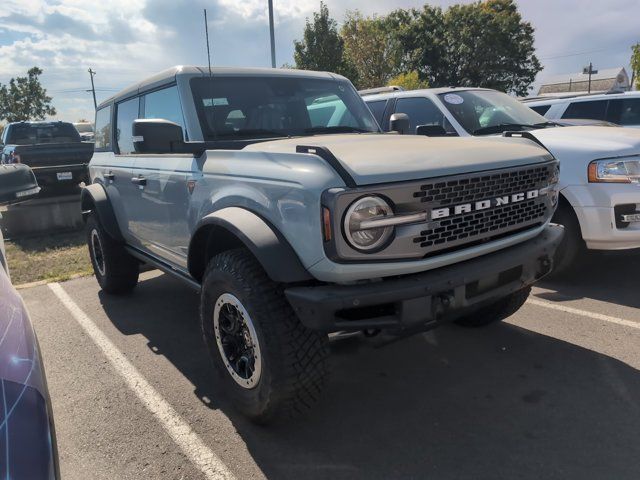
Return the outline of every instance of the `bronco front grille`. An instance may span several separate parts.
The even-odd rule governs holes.
[[[553,215],[557,198],[558,162],[553,159],[543,163],[425,179],[325,192],[322,202],[332,212],[333,232],[343,231],[345,213],[353,202],[365,195],[379,195],[389,203],[398,217],[414,216],[415,222],[396,225],[387,245],[379,251],[372,253],[359,252],[352,248],[344,235],[336,236],[335,241],[325,243],[325,249],[331,259],[340,262],[361,262],[411,260],[445,254],[454,251],[467,249],[480,244],[511,236],[533,229],[546,223]]]
[[[537,197],[481,210],[450,215],[441,219],[433,219],[427,223],[417,236],[413,238],[413,242],[426,250],[425,257],[444,250],[450,251],[468,247],[474,244],[481,243],[541,225],[552,215],[554,202],[550,202],[547,194],[542,194]],[[479,202],[500,197],[507,197],[524,192],[542,190],[557,180],[557,163],[553,162],[542,166],[530,167],[447,178],[419,186],[421,188],[412,195],[422,203],[426,203],[430,211],[440,208],[450,208],[453,213],[456,205]]]
[[[535,186],[546,186],[550,174],[549,167],[543,166],[518,170],[514,170],[448,180],[426,184],[421,186],[419,190],[412,195],[422,202],[434,202],[442,206],[462,203],[519,192]]]

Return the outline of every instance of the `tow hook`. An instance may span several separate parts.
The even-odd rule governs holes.
[[[442,315],[450,308],[454,300],[453,294],[441,294],[434,298],[433,307],[434,319],[438,319]]]
[[[551,259],[547,256],[546,256],[539,258],[539,266],[540,264],[539,272],[536,278],[540,278],[544,276],[550,272],[552,268],[552,263]]]

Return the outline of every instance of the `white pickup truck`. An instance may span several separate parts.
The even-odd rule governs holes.
[[[560,203],[553,220],[565,226],[565,238],[557,253],[555,272],[561,272],[576,264],[580,253],[586,249],[592,250],[627,251],[640,248],[640,130],[598,126],[581,126],[561,127],[538,114],[514,98],[495,90],[475,88],[439,88],[410,91],[393,91],[362,96],[385,131],[391,130],[391,123],[406,122],[405,114],[409,117],[406,133],[433,136],[479,136],[516,133],[536,140],[551,152],[561,163],[560,186]]]

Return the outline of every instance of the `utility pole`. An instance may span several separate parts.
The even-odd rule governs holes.
[[[588,74],[588,93],[592,92],[591,91],[591,78],[593,74],[597,74],[599,70],[594,70],[593,67],[592,63],[590,62],[589,66],[584,68],[583,70],[583,74]]]
[[[273,1],[274,0],[268,0],[269,16],[270,35],[271,51],[271,56],[272,68],[276,68],[275,44],[274,27]]]
[[[90,68],[88,70],[91,80],[91,91],[93,95],[94,108],[97,110],[97,105],[95,89],[93,76],[97,73]]]

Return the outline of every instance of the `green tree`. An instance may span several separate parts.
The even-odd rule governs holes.
[[[454,5],[446,10],[426,5],[422,10],[398,11],[392,13],[391,18],[396,26],[395,33],[402,46],[402,67],[408,71],[417,71],[421,78],[428,80],[432,87],[451,86],[478,86],[492,88],[525,96],[542,66],[535,54],[534,41],[534,30],[530,23],[523,21],[514,0],[486,0],[464,5]]]
[[[425,5],[421,10],[415,9],[406,10],[402,9],[391,12],[388,17],[389,26],[391,34],[400,47],[400,69],[405,72],[416,71],[421,80],[426,80],[432,85],[445,85],[447,80],[447,60],[445,42],[444,14],[442,8]]]
[[[428,81],[420,79],[418,72],[414,71],[405,73],[401,73],[392,78],[388,82],[388,86],[399,86],[406,90],[410,90],[425,89],[430,87]]]
[[[356,72],[346,59],[344,53],[344,42],[338,33],[337,22],[331,18],[326,4],[320,2],[320,12],[314,12],[312,22],[307,18],[302,41],[294,41],[294,60],[298,69],[334,72],[345,76],[350,79],[353,83],[357,83]]]
[[[632,51],[631,61],[630,61],[632,72],[632,82],[636,81],[635,82],[635,86],[636,90],[640,90],[640,43],[636,43],[635,45],[631,47]]]
[[[344,51],[347,61],[356,69],[359,88],[371,88],[385,85],[392,76],[398,71],[399,63],[399,45],[389,33],[390,22],[384,17],[364,17],[358,10],[347,12],[340,34],[344,42]]]
[[[39,67],[32,67],[27,73],[26,77],[11,78],[8,84],[4,85],[0,85],[0,118],[10,122],[33,120],[43,120],[47,115],[52,116],[56,114],[56,110],[51,104],[52,97],[47,96],[46,91],[42,86],[40,82],[39,77],[43,72]]]

